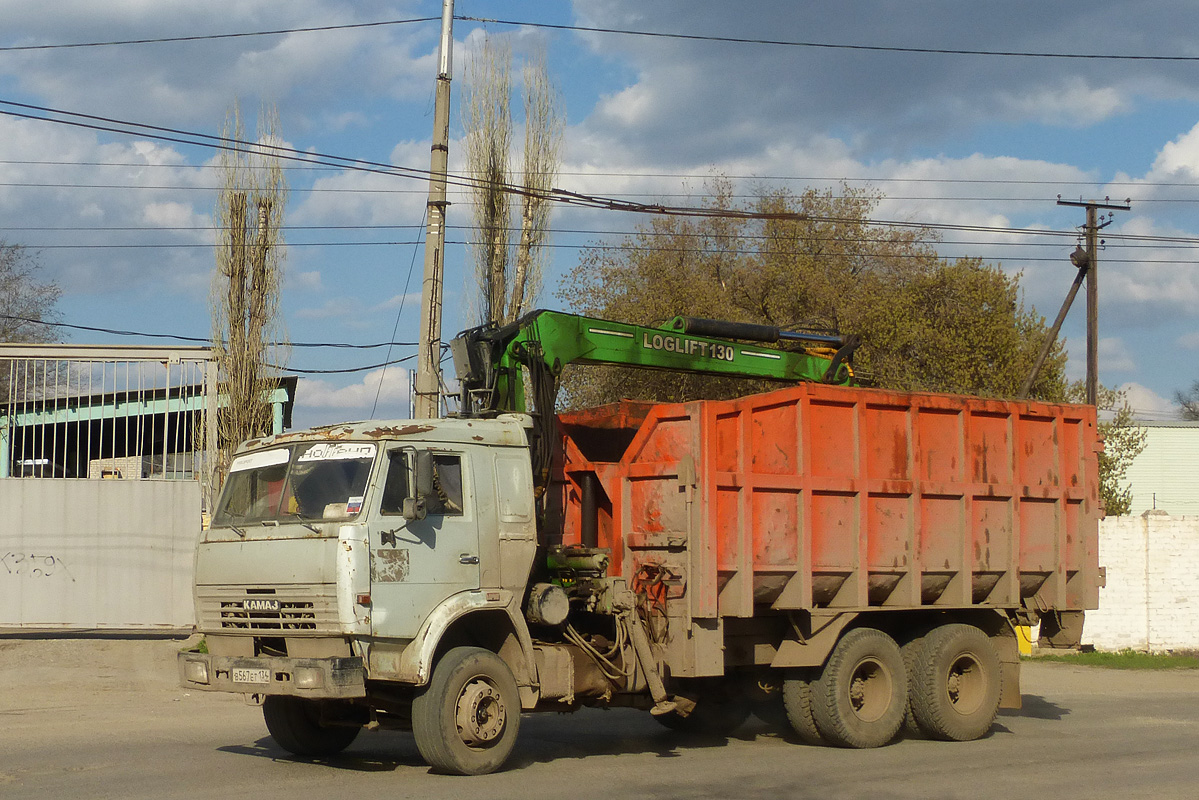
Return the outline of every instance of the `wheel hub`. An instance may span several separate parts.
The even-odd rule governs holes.
[[[506,720],[506,710],[498,691],[489,682],[478,679],[466,684],[459,698],[456,710],[456,722],[460,737],[465,744],[472,746],[486,745],[496,740],[503,732]]]
[[[892,695],[891,678],[889,672],[881,663],[873,659],[866,659],[860,663],[854,671],[849,687],[849,701],[854,714],[860,719],[866,722],[876,721],[886,712]]]
[[[955,660],[950,668],[946,683],[951,706],[960,713],[966,714],[973,713],[982,703],[986,693],[981,666],[974,658],[967,654]]]

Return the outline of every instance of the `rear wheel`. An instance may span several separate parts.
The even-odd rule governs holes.
[[[907,681],[900,649],[892,637],[874,628],[857,628],[846,633],[835,647],[818,679],[811,684],[813,717],[821,737],[834,745],[856,748],[869,748],[885,745],[893,739],[903,721],[907,698]]]
[[[926,636],[919,650],[914,674],[911,680],[911,709],[920,730],[931,738],[956,741],[965,741],[979,738],[989,731],[997,714],[1001,690],[1000,662],[994,647],[985,633],[972,625],[951,624],[937,628]]]
[[[279,746],[296,755],[312,757],[333,755],[343,750],[352,743],[360,731],[360,727],[322,724],[319,702],[295,697],[270,695],[263,700],[263,716],[269,732]]]
[[[792,729],[803,743],[814,745],[824,744],[824,740],[816,724],[813,712],[811,683],[813,677],[811,673],[806,671],[798,671],[788,675],[783,684],[783,701],[788,721]]]
[[[905,669],[908,679],[908,695],[905,704],[905,712],[903,726],[904,735],[915,736],[920,736],[922,732],[915,718],[912,709],[913,682],[917,673],[918,661],[923,648],[924,636],[913,639],[904,644],[901,648]]]
[[[413,731],[418,750],[435,771],[452,774],[473,775],[490,773],[500,768],[511,753],[517,737],[521,709],[518,688],[509,668],[496,654],[478,647],[457,647],[446,652],[435,668],[430,683],[413,699],[412,710]]]

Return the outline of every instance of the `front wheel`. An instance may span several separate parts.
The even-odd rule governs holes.
[[[458,647],[450,650],[439,661],[427,686],[414,697],[412,708],[412,727],[418,750],[435,771],[451,774],[468,775],[486,774],[501,768],[511,752],[517,737],[521,709],[518,688],[509,668],[496,654],[478,647]]]
[[[319,702],[290,696],[271,695],[264,698],[263,707],[264,719],[269,732],[279,746],[296,755],[308,757],[329,756],[342,751],[352,743],[360,731],[360,727],[322,724]]]

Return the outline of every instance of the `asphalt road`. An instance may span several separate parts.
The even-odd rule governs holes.
[[[1026,666],[1023,678],[1024,709],[1003,714],[987,739],[961,744],[906,740],[875,751],[852,751],[794,745],[754,719],[728,739],[693,739],[670,732],[641,712],[618,711],[526,716],[509,770],[478,779],[433,775],[421,761],[410,736],[393,732],[363,733],[344,755],[321,762],[288,757],[267,735],[260,711],[235,696],[190,692],[174,687],[174,654],[181,643],[168,641],[0,640],[0,798],[155,798],[389,798],[638,798],[954,798],[1199,798],[1199,672],[1122,672],[1039,663]]]

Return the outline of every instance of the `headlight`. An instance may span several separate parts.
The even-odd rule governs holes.
[[[202,660],[186,660],[184,664],[184,677],[189,682],[208,685],[210,681],[209,678],[207,662]]]
[[[299,689],[314,689],[323,687],[324,683],[324,675],[322,670],[318,668],[308,667],[299,667],[294,670],[293,678],[295,687]]]

